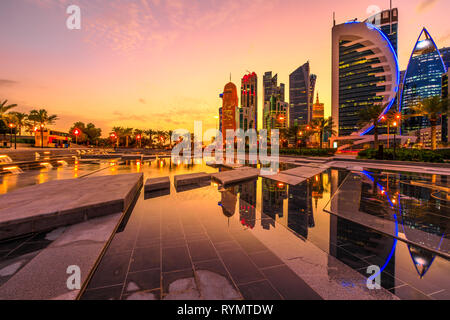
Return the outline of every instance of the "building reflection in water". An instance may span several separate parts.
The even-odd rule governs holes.
[[[262,219],[261,224],[264,229],[268,230],[272,227],[275,227],[275,221],[278,219],[275,217],[283,217],[283,203],[286,198],[287,200],[287,191],[288,187],[284,184],[270,179],[264,178],[262,180],[262,200],[261,209],[262,213],[268,216],[273,219]]]
[[[229,187],[225,189],[221,190],[221,202],[218,204],[221,206],[223,215],[227,217],[228,219],[234,216],[237,202],[238,186],[232,186],[234,187]]]
[[[251,229],[255,228],[256,220],[256,212],[257,190],[257,180],[240,185],[239,188],[240,197],[239,200],[239,206],[240,220],[241,224]]]

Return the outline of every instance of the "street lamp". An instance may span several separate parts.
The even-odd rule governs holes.
[[[74,136],[75,134],[76,140],[76,144],[78,144],[77,141],[78,137],[80,134],[81,133],[79,129],[75,128],[73,132]]]
[[[41,146],[42,150],[44,148],[43,143],[43,135],[44,125],[42,122],[40,125],[41,141]]]
[[[140,134],[139,133],[136,137],[136,138],[139,142],[139,148],[141,148],[141,138],[142,138]]]
[[[15,128],[15,125],[12,123],[10,123],[9,126],[11,130],[11,136],[10,147],[12,147],[12,140],[13,128]],[[16,131],[14,131],[14,149],[17,149],[16,138]]]
[[[116,133],[114,132],[110,134],[110,138],[114,141],[115,138],[118,145],[118,137]]]
[[[395,127],[394,134],[394,152],[393,157],[395,161],[396,155],[396,136],[398,123],[399,122],[395,121],[393,123],[394,129]]]

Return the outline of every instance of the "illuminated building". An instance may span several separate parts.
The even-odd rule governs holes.
[[[225,86],[222,98],[223,102],[222,107],[222,125],[221,129],[222,129],[223,140],[226,141],[226,130],[237,130],[237,122],[238,102],[238,98],[236,85],[230,82]]]
[[[398,52],[398,19],[399,21],[398,12],[398,8],[384,10],[372,16],[365,20],[365,22],[376,26],[387,36],[390,41],[393,48],[396,53]]]
[[[272,95],[269,102],[266,103],[264,107],[263,124],[263,128],[269,131],[273,129],[280,129],[287,128],[288,120],[288,110],[289,106],[288,103],[281,101],[278,96]]]
[[[267,102],[270,102],[270,99],[272,95],[279,96],[280,101],[284,102],[285,100],[285,85],[281,82],[279,87],[278,85],[277,74],[276,75],[272,77],[272,72],[266,72],[263,77],[264,106]]]
[[[313,120],[316,119],[324,118],[324,104],[319,102],[319,95],[317,92],[317,97],[316,102],[317,103],[313,104],[312,111],[312,118]]]
[[[401,97],[401,111],[404,116],[402,123],[402,132],[407,133],[422,129],[429,126],[429,122],[426,117],[418,116],[410,116],[415,113],[414,109],[423,99],[435,96],[441,96],[442,92],[442,75],[447,71],[439,51],[434,42],[431,36],[425,28],[423,28],[415,45],[406,71],[403,86],[403,91]]]
[[[289,110],[290,126],[297,125],[303,125],[309,123],[312,118],[312,108],[315,86],[317,77],[310,74],[310,68],[309,61],[290,74],[289,79],[289,96],[290,106]]]
[[[439,49],[439,50],[441,54],[442,58],[447,70],[450,68],[450,47],[446,47]]]
[[[241,83],[241,105],[239,109],[239,128],[245,131],[252,129],[257,129],[257,107],[258,103],[257,86],[257,76],[254,72],[246,75],[242,78]]]
[[[360,111],[378,102],[386,106],[383,114],[389,110],[396,101],[400,80],[400,75],[397,56],[389,38],[377,27],[369,23],[352,21],[334,26],[332,32],[332,113],[335,129],[339,137],[344,136],[350,136],[356,139],[370,133],[373,127],[369,125],[361,129],[358,125]]]
[[[441,133],[443,142],[447,143],[449,142],[450,122],[449,120],[450,116],[450,107],[447,114],[448,115],[443,115],[442,118],[442,125],[441,123],[442,128]],[[450,98],[449,91],[449,74],[448,70],[447,73],[443,75],[442,80],[442,98],[444,99],[448,99]]]

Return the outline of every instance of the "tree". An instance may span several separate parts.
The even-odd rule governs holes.
[[[333,122],[332,117],[326,118],[328,119],[322,118],[315,119],[311,122],[311,126],[315,132],[319,134],[319,138],[320,148],[321,150],[323,146],[323,138],[326,134],[331,136],[336,134],[336,132],[333,128]]]
[[[101,128],[96,128],[96,127],[93,123],[89,123],[87,125],[86,124],[85,133],[90,144],[95,144],[101,136],[102,131]]]
[[[149,140],[150,144],[151,147],[153,144],[153,136],[155,133],[155,131],[151,129],[148,129],[143,132],[147,135],[147,136]]]
[[[143,137],[144,131],[145,130],[138,129],[134,129],[134,133],[133,134],[136,142],[136,146],[142,147],[141,146],[141,142]]]
[[[9,118],[9,116],[7,114],[7,112],[13,108],[17,107],[17,104],[8,104],[8,100],[4,100],[3,102],[0,102],[0,121],[1,121],[5,124],[6,128],[8,125],[7,121]],[[6,135],[7,134],[3,133],[3,140],[5,140]]]
[[[54,123],[57,119],[58,121],[58,116],[56,115],[48,115],[48,114],[47,110],[43,109],[39,109],[41,110],[32,110],[29,115],[28,118],[32,121],[34,121],[39,124],[41,139],[41,148],[43,148],[43,132],[46,125],[50,125]]]
[[[87,140],[86,129],[86,127],[84,123],[79,121],[77,122],[75,122],[69,130],[69,134],[71,135],[73,140],[76,140],[78,144],[82,143]],[[80,133],[78,137],[75,137],[74,132],[75,129],[77,129],[81,132]]]
[[[14,121],[17,127],[19,136],[22,134],[22,128],[26,126],[27,126],[28,122],[27,123],[28,115],[29,114],[18,112],[11,112],[8,114],[10,114],[14,117]]]
[[[120,138],[124,136],[124,129],[122,127],[118,126],[114,127],[113,126],[113,131],[116,135],[116,142],[118,148],[120,144]]]
[[[377,103],[372,105],[367,108],[363,109],[359,112],[359,117],[360,121],[357,123],[362,127],[368,124],[372,124],[374,133],[374,148],[378,150],[379,144],[378,135],[379,121],[384,110],[388,106],[380,103]]]
[[[435,150],[437,146],[437,139],[436,128],[438,121],[442,114],[447,114],[448,107],[449,101],[448,99],[443,99],[439,96],[435,96],[423,99],[417,106],[413,107],[413,111],[415,116],[421,116],[425,117],[429,120],[431,128],[431,140],[432,150]]]
[[[170,147],[172,147],[172,140],[173,130],[169,130],[168,132],[167,130],[167,134],[169,138],[170,143]]]
[[[123,135],[125,136],[126,142],[126,148],[128,148],[129,143],[129,139],[133,133],[133,128],[126,128],[124,129],[123,130]]]

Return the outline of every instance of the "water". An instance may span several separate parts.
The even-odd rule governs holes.
[[[355,173],[344,170],[329,169],[297,186],[290,186],[265,178],[220,190],[215,182],[206,187],[177,192],[172,185],[169,195],[164,193],[146,195],[142,192],[128,218],[114,238],[105,255],[119,247],[126,247],[131,235],[149,239],[153,237],[155,214],[160,217],[161,229],[165,225],[174,237],[181,231],[176,227],[178,219],[189,228],[197,228],[201,225],[217,231],[217,237],[222,231],[232,228],[255,230],[267,238],[279,228],[287,229],[294,233],[300,241],[308,241],[366,277],[367,266],[376,265],[382,269],[381,278],[382,286],[402,298],[420,299],[425,298],[450,299],[450,261],[435,253],[439,244],[427,250],[421,241],[419,247],[405,241],[409,238],[418,241],[410,231],[416,230],[447,239],[450,214],[448,198],[448,177],[436,175],[373,171]],[[201,161],[193,160],[173,163],[170,159],[158,159],[150,162],[130,161],[120,164],[103,161],[99,164],[80,163],[62,167],[26,172],[20,175],[7,175],[0,178],[0,194],[25,186],[56,179],[75,178],[85,175],[92,176],[144,172],[144,179],[197,172],[213,173],[224,169],[209,167]],[[354,204],[360,213],[394,222],[392,211],[394,206],[399,225],[410,229],[399,229],[398,240],[380,231],[345,218],[338,209]],[[293,166],[281,164],[280,170],[286,170]],[[342,199],[346,190],[351,192],[349,197]],[[445,250],[441,243],[439,250]],[[356,176],[358,184],[353,184]],[[123,264],[128,265],[128,259]]]

